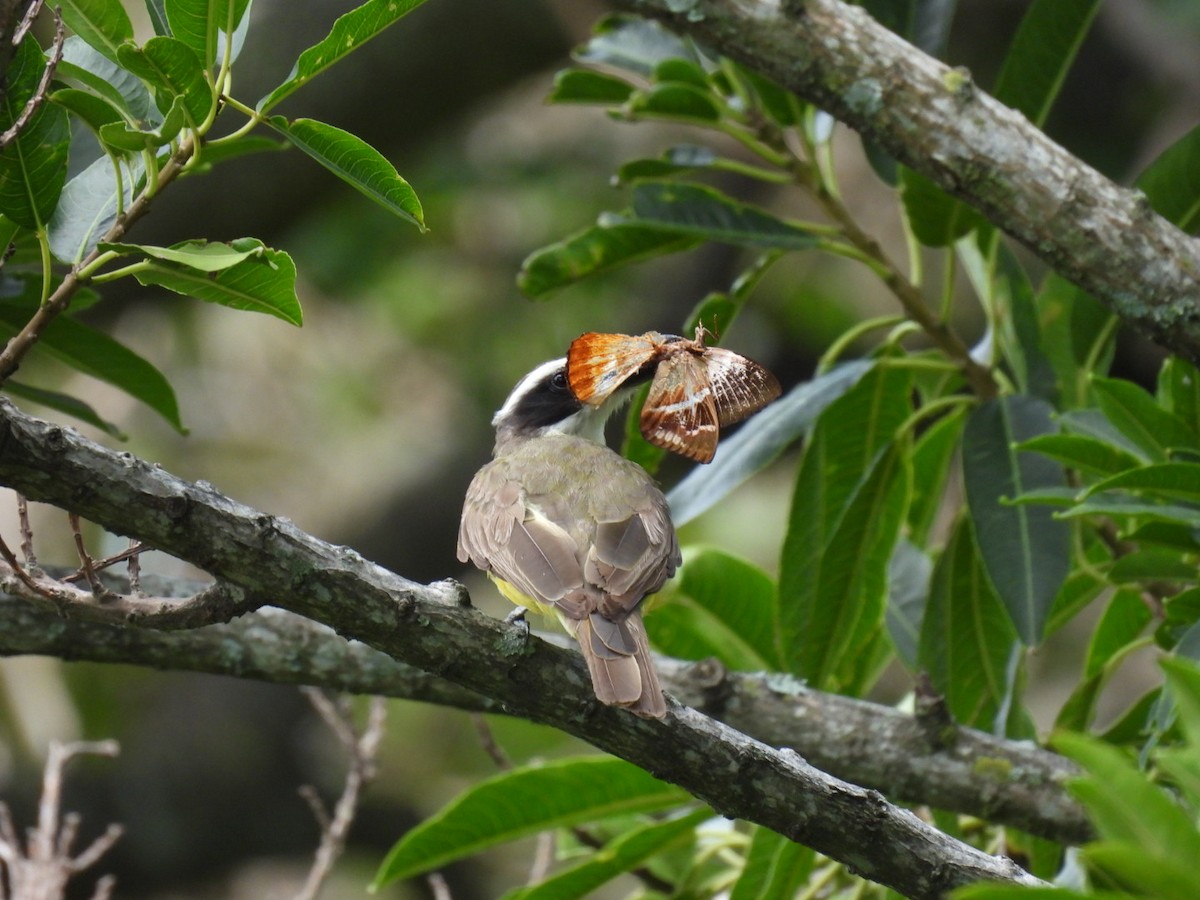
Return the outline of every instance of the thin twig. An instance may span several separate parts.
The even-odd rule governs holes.
[[[21,549],[26,568],[37,571],[38,565],[34,551],[32,534],[27,499],[22,495],[17,493],[17,506],[19,525],[21,533]]]
[[[141,583],[140,560],[140,552],[149,549],[148,545],[130,538],[130,546],[124,553],[128,560],[127,569],[127,577],[130,587],[130,592],[133,596],[141,598],[145,596]],[[124,554],[116,554],[120,556]]]
[[[21,564],[1,536],[0,538],[0,555],[21,584],[35,596],[43,598],[55,599],[54,593],[39,584]]]
[[[55,8],[53,12],[55,23],[55,35],[51,47],[51,51],[41,78],[37,87],[12,125],[0,135],[0,150],[9,145],[27,125],[37,111],[45,101],[57,66],[62,57],[65,38],[65,26],[59,9]],[[30,21],[28,15],[17,31],[22,36],[29,26]],[[33,6],[40,5],[40,1]]]
[[[386,720],[386,700],[381,697],[372,697],[368,709],[367,720],[361,732],[356,731],[348,702],[333,700],[330,695],[320,689],[304,687],[302,691],[348,755],[349,764],[342,793],[331,815],[325,810],[313,788],[306,786],[299,791],[312,808],[323,833],[305,884],[296,895],[296,900],[315,900],[342,852],[357,810],[362,789],[376,775],[376,759]]]
[[[68,519],[73,535],[75,547],[81,563],[81,569],[94,595],[99,599],[105,599],[112,594],[102,584],[94,567],[92,558],[87,551],[81,530],[79,517],[76,513],[68,511]]]
[[[447,883],[443,875],[439,872],[435,871],[426,875],[426,882],[433,896],[434,900],[452,900],[452,896]]]
[[[22,19],[18,27],[14,32],[11,41],[12,46],[16,47],[21,42],[41,11],[44,0],[33,0]]]
[[[128,548],[101,560],[91,560],[91,570],[97,573],[118,563],[128,560],[133,566],[141,553],[154,549],[145,543],[133,541]],[[85,569],[81,568],[74,573],[64,576],[61,581],[72,583],[84,580],[87,576]],[[130,580],[131,592],[136,594],[140,588],[135,588],[135,580],[131,576]]]

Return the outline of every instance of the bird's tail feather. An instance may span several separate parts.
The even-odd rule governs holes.
[[[665,717],[666,705],[662,690],[650,658],[647,639],[640,611],[635,611],[621,621],[615,622],[594,612],[586,618],[571,622],[587,664],[597,698],[606,704],[624,707],[638,715],[649,718]]]

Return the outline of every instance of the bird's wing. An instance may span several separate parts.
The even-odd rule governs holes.
[[[458,557],[508,582],[535,601],[548,605],[557,604],[569,593],[583,587],[583,576],[578,545],[567,530],[528,504],[520,485],[508,475],[506,466],[493,462],[481,469],[468,488],[459,534]]]
[[[634,514],[620,518],[599,514],[595,534],[584,564],[585,581],[601,588],[605,596],[599,611],[607,617],[618,620],[634,608],[647,595],[656,592],[674,573],[681,560],[678,542],[665,500],[647,474],[641,496],[631,497],[625,509],[634,508]]]

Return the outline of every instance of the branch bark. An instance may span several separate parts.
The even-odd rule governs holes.
[[[522,639],[519,630],[469,608],[462,586],[447,581],[421,586],[368,562],[352,550],[320,542],[288,522],[238,504],[207,485],[193,485],[127,453],[112,452],[67,429],[28,416],[0,401],[0,482],[32,499],[68,508],[113,531],[146,542],[251,593],[272,597],[273,604],[321,623],[404,662],[487,697],[512,714],[561,729],[687,790],[723,815],[759,823],[842,862],[860,874],[913,898],[942,897],[953,888],[982,879],[1028,884],[1040,883],[1010,860],[989,855],[945,835],[910,812],[889,804],[879,792],[843,782],[813,767],[793,750],[776,750],[692,709],[672,704],[665,721],[644,720],[596,702],[578,655],[543,642]]]
[[[1200,361],[1200,243],[1154,213],[1142,193],[1116,185],[1057,145],[1024,117],[976,87],[967,73],[949,68],[876,23],[862,8],[831,0],[614,0],[612,6],[661,21],[677,33],[690,35],[712,49],[765,74],[877,142],[899,160],[971,205],[1074,283],[1095,295],[1132,327],[1195,364]]]

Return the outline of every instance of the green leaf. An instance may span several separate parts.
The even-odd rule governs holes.
[[[249,4],[249,0],[165,0],[166,17],[173,36],[188,46],[196,55],[204,69],[210,68],[216,60],[219,52],[219,36],[221,32],[228,34],[235,30]]]
[[[933,567],[929,558],[917,545],[902,537],[897,543],[888,567],[888,595],[885,621],[889,636],[900,660],[912,671],[918,668],[919,643],[928,597]]]
[[[554,291],[589,276],[607,271],[629,263],[690,249],[699,243],[698,239],[680,236],[673,232],[626,221],[612,223],[603,217],[601,222],[536,251],[524,260],[517,280],[519,289],[531,298],[540,299]]]
[[[101,430],[113,437],[125,441],[128,437],[114,424],[102,418],[95,409],[85,402],[69,395],[16,382],[10,378],[5,381],[1,389],[11,395],[69,415]]]
[[[1095,879],[1130,891],[1132,895],[1160,900],[1192,900],[1200,895],[1200,881],[1192,865],[1152,849],[1121,842],[1098,842],[1087,845],[1080,853],[1091,869],[1099,870],[1101,878]]]
[[[1141,459],[1109,443],[1081,434],[1044,434],[1018,444],[1019,451],[1040,453],[1058,461],[1065,466],[1087,474],[1107,476],[1142,465]]]
[[[982,216],[952,196],[927,177],[906,167],[900,167],[901,196],[906,216],[914,235],[921,244],[933,247],[947,247],[986,222]]]
[[[69,264],[77,263],[90,253],[116,222],[119,210],[128,206],[143,177],[143,160],[139,154],[118,161],[123,175],[119,188],[113,161],[104,155],[71,179],[66,185],[49,226],[49,240],[51,252],[60,261]],[[122,204],[118,205],[118,189],[124,193]]]
[[[257,112],[264,114],[296,90],[358,48],[422,4],[425,0],[369,0],[336,20],[327,36],[317,44],[301,53],[289,77],[257,103]]]
[[[1087,770],[1087,776],[1069,780],[1067,788],[1085,807],[1102,838],[1130,843],[1146,853],[1182,860],[1195,860],[1200,852],[1200,835],[1188,814],[1165,792],[1146,777],[1124,753],[1112,746],[1082,735],[1063,733],[1052,738],[1054,748],[1077,762]]]
[[[612,105],[624,103],[634,91],[633,86],[623,79],[607,74],[581,69],[565,69],[556,74],[551,92],[547,98],[547,102],[556,103],[590,103]]]
[[[1121,451],[1126,455],[1138,461],[1139,465],[1149,460],[1147,454],[1135,443],[1118,430],[1103,412],[1097,408],[1071,410],[1059,416],[1059,423],[1068,433],[1090,437]]]
[[[338,177],[390,212],[415,224],[422,233],[426,232],[421,204],[412,188],[380,153],[360,138],[332,126],[310,119],[297,119],[290,122],[276,115],[267,120],[268,124]]]
[[[165,8],[166,0],[145,0],[145,4],[148,16],[154,29],[156,35],[166,36],[170,36],[170,29]]]
[[[681,39],[665,28],[650,20],[629,16],[612,16],[601,21],[596,27],[594,36],[576,54],[577,59],[584,62],[609,66],[634,72],[649,78],[660,63],[673,58],[697,59],[695,52]]]
[[[1087,500],[1057,513],[1059,518],[1074,518],[1100,515],[1144,518],[1154,521],[1180,524],[1193,528],[1200,528],[1200,510],[1176,505],[1147,503],[1121,495],[1104,494],[1091,497]]]
[[[719,121],[721,114],[709,91],[687,83],[669,82],[655,85],[647,89],[634,92],[623,108],[624,113],[632,117],[650,117],[681,121],[704,125]]]
[[[0,151],[0,212],[25,228],[40,231],[53,213],[66,180],[71,127],[65,110],[54,104],[42,104],[12,141]],[[16,49],[5,74],[5,89],[0,96],[0,133],[14,125],[37,89],[46,64],[35,40],[25,39]]]
[[[64,23],[86,43],[111,60],[117,60],[117,47],[126,41],[132,41],[134,34],[132,24],[120,0],[62,0],[61,7]]]
[[[1137,179],[1136,187],[1143,191],[1155,211],[1188,233],[1194,233],[1200,225],[1200,126],[1197,126],[1164,151]]]
[[[994,97],[1022,113],[1037,126],[1043,125],[1100,4],[1100,0],[1034,0],[1022,20],[997,81]]]
[[[389,852],[374,880],[373,889],[422,872],[440,868],[448,863],[500,844],[553,828],[569,827],[615,816],[667,810],[691,800],[683,790],[664,783],[625,761],[607,757],[579,757],[507,771],[470,787],[432,817],[408,832]]]
[[[798,226],[786,222],[757,207],[741,203],[714,189],[692,184],[679,184],[672,182],[642,182],[634,187],[632,208],[634,221],[670,230],[679,235],[744,246],[798,250],[815,246],[820,241],[815,235]]]
[[[959,448],[966,415],[959,409],[939,419],[924,432],[916,442],[912,457],[913,477],[913,495],[908,514],[909,534],[914,543],[921,545],[925,543],[942,504],[945,487],[953,466],[954,455]]]
[[[176,138],[187,123],[187,115],[182,97],[176,97],[167,114],[157,128],[140,129],[127,127],[123,121],[101,126],[99,137],[105,145],[118,153],[131,152],[138,153],[164,146]]]
[[[1057,381],[1061,389],[1063,407],[1068,408],[1088,403],[1089,379],[1095,374],[1102,374],[1107,371],[1112,359],[1115,315],[1096,299],[1055,273],[1051,273],[1044,279],[1035,301],[1042,332],[1042,349],[1055,371]]]
[[[918,660],[945,699],[956,721],[992,732],[1004,733],[1003,723],[998,721],[1008,690],[1006,670],[1018,636],[985,572],[969,518],[962,517],[957,524],[933,571],[921,633]]]
[[[503,900],[570,900],[592,896],[594,891],[615,878],[641,865],[657,853],[695,843],[695,828],[715,815],[712,811],[706,808],[664,821],[648,823],[625,831],[583,862],[530,887],[516,889],[505,894]]]
[[[1159,661],[1163,668],[1178,710],[1180,724],[1193,751],[1200,746],[1200,669],[1194,661],[1178,657],[1168,657]]]
[[[149,93],[144,83],[137,77],[89,46],[76,36],[71,36],[64,44],[63,59],[56,70],[56,77],[79,83],[93,94],[106,100],[116,108],[122,110],[133,120],[153,125],[161,120],[161,115],[151,102]]]
[[[1170,356],[1164,361],[1158,376],[1156,399],[1165,410],[1181,419],[1185,425],[1194,431],[1200,431],[1200,375],[1195,366],[1179,357]]]
[[[118,63],[154,88],[157,106],[166,115],[178,98],[182,98],[189,126],[195,128],[206,121],[215,103],[213,92],[205,76],[204,68],[194,50],[182,41],[169,37],[153,37],[141,47],[126,43],[118,49]]]
[[[729,900],[773,900],[777,898],[793,897],[808,878],[814,863],[813,851],[765,827],[757,826],[754,831],[742,871],[729,895]]]
[[[52,92],[49,96],[50,101],[61,106],[87,124],[93,131],[98,133],[100,128],[111,123],[122,121],[121,111],[108,100],[87,91],[70,88],[65,88]]]
[[[800,124],[803,119],[806,108],[803,102],[794,94],[754,70],[738,66],[737,71],[751,87],[758,100],[759,107],[770,119],[783,128],[789,128]]]
[[[1014,254],[1004,243],[997,246],[995,287],[996,301],[1000,310],[1000,334],[1004,347],[1003,357],[1012,365],[1020,392],[1040,397],[1055,405],[1060,397],[1054,367],[1043,349],[1043,342],[1033,288],[1026,273]]]
[[[115,386],[150,407],[180,432],[184,432],[174,391],[164,375],[147,360],[102,332],[68,316],[58,316],[42,333],[39,343],[41,349],[80,372]],[[28,320],[34,309],[28,304],[0,303],[0,329],[15,335]]]
[[[1151,581],[1191,583],[1196,579],[1197,572],[1195,560],[1183,556],[1176,550],[1156,547],[1134,551],[1118,558],[1109,569],[1108,576],[1113,583],[1122,584]]]
[[[832,589],[829,575],[823,575],[838,528],[857,495],[860,505],[848,527],[860,530],[855,539],[862,539],[870,528],[860,517],[877,497],[869,490],[860,493],[860,486],[874,477],[879,488],[878,478],[895,465],[894,459],[883,463],[884,447],[892,447],[893,437],[910,412],[911,376],[905,371],[877,364],[824,410],[808,439],[796,482],[780,566],[778,614],[778,635],[790,670],[803,674],[842,654],[844,645],[819,647],[813,626],[819,617],[827,630],[868,620],[875,602],[882,607],[889,553],[883,553],[884,543],[865,554],[872,564],[857,577],[867,579],[854,586],[864,589],[842,623],[835,621],[841,612],[822,605]],[[869,596],[865,589],[879,580],[879,598]],[[861,559],[850,562],[850,569],[859,569]]]
[[[1070,537],[1068,525],[1055,519],[1049,508],[1006,505],[1002,500],[1040,489],[1064,487],[1063,471],[1055,462],[1014,449],[1017,443],[1054,430],[1050,417],[1051,410],[1046,401],[1018,394],[988,402],[973,411],[967,421],[963,443],[963,469],[967,500],[985,569],[1023,641],[1031,647],[1041,641],[1047,613],[1070,568]]]
[[[203,145],[202,153],[192,174],[205,173],[218,163],[230,159],[261,152],[275,152],[291,149],[291,143],[255,135],[246,135],[232,139],[223,139],[217,142]]]
[[[704,467],[696,467],[669,492],[668,499],[676,526],[680,527],[708,510],[749,478],[779,457],[785,449],[806,432],[826,408],[855,384],[873,364],[864,360],[841,365],[822,375],[798,386],[756,415],[731,437],[722,441],[712,463]]]
[[[1136,591],[1118,590],[1113,596],[1091,637],[1084,666],[1084,678],[1090,678],[1099,675],[1110,662],[1125,648],[1136,640],[1150,622],[1151,614],[1144,600]]]
[[[689,59],[675,57],[661,61],[655,66],[653,74],[653,81],[657,83],[667,83],[671,82],[684,83],[707,91],[709,87],[709,81],[704,69],[699,63]]]
[[[252,239],[242,239],[231,244],[198,240],[185,241],[168,247],[122,243],[105,243],[100,245],[101,251],[109,251],[124,255],[142,255],[179,264],[203,272],[219,272],[251,258],[263,255],[266,249],[261,243]]]
[[[646,627],[654,645],[671,656],[694,660],[716,657],[729,669],[740,671],[777,671],[781,668],[775,646],[774,621],[775,586],[770,577],[757,566],[715,549],[703,549],[686,558],[668,602],[656,606],[647,618]]]
[[[1169,457],[1169,450],[1178,447],[1197,447],[1200,442],[1195,432],[1178,417],[1161,407],[1149,393],[1134,383],[1121,379],[1095,377],[1092,381],[1101,410],[1120,432],[1155,461],[1166,461]]]
[[[957,890],[950,896],[955,900],[1129,900],[1128,895],[1092,890],[1085,892],[1065,888],[1045,887],[1035,887],[980,882]]]
[[[1188,503],[1200,503],[1200,463],[1159,463],[1126,470],[1094,484],[1081,494],[1081,499],[1103,491],[1123,490],[1148,494],[1150,498],[1161,498]]]
[[[880,625],[885,612],[888,586],[888,562],[902,526],[911,488],[910,473],[904,453],[897,443],[887,445],[851,496],[826,546],[816,586],[815,604],[804,632],[798,636],[794,650],[798,657],[799,673],[820,689],[857,689],[843,671],[855,663],[854,654]]]
[[[296,267],[287,253],[266,247],[254,239],[242,238],[242,248],[253,245],[258,251],[241,262],[219,271],[203,270],[151,258],[134,268],[133,275],[142,285],[157,285],[181,294],[236,309],[270,314],[296,326],[302,325],[302,314],[295,290]]]

